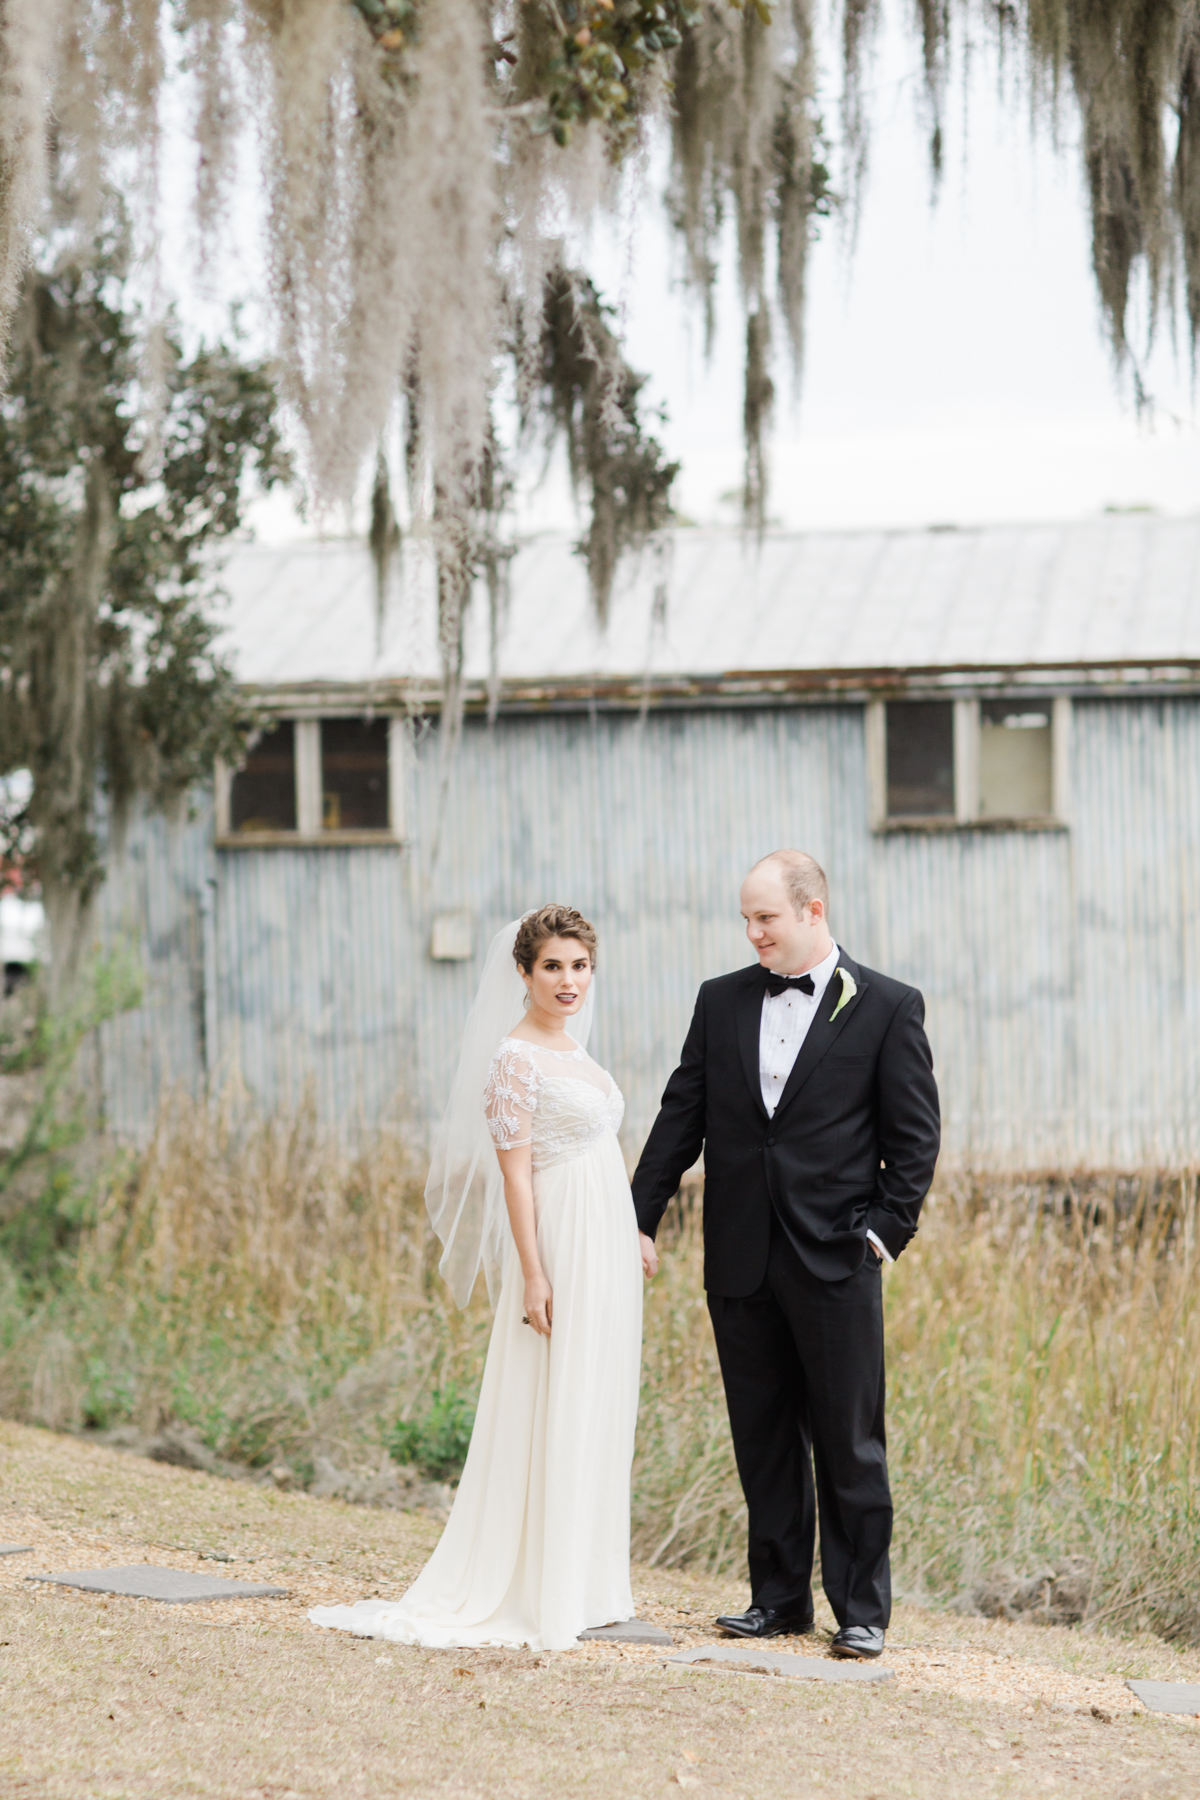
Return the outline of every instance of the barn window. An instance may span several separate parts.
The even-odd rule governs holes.
[[[890,702],[886,709],[886,754],[887,814],[888,818],[953,817],[955,813],[954,702]]]
[[[408,735],[404,720],[377,716],[339,715],[326,718],[301,718],[279,721],[252,742],[243,765],[234,772],[217,765],[216,816],[218,840],[229,845],[393,843],[404,838],[404,807],[408,773]]]
[[[1066,819],[1068,750],[1071,702],[1067,697],[1017,696],[1012,698],[918,699],[870,703],[867,709],[867,739],[871,818],[877,830],[984,826],[1052,826]]]
[[[320,721],[322,830],[389,830],[389,721],[385,719],[339,718]]]
[[[233,833],[295,832],[297,825],[295,730],[293,721],[284,721],[260,735],[250,746],[243,764],[233,775],[229,799],[229,824]]]
[[[1052,713],[1050,704],[1040,705],[1021,700],[1013,701],[985,701],[981,708],[979,817],[984,818],[1045,818],[1053,815]]]

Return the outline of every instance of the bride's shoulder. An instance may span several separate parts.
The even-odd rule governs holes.
[[[485,1083],[485,1095],[491,1100],[504,1095],[521,1098],[525,1104],[532,1104],[540,1090],[542,1077],[538,1064],[530,1053],[531,1046],[527,1042],[511,1037],[506,1037],[500,1041],[493,1054]]]
[[[533,1062],[533,1046],[529,1041],[513,1036],[507,1036],[501,1040],[493,1054],[492,1066]]]

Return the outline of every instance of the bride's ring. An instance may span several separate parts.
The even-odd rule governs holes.
[[[528,1325],[531,1323],[528,1316],[523,1316],[522,1321],[521,1321],[524,1325]]]

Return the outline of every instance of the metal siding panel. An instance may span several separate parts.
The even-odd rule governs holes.
[[[1200,1154],[1197,1084],[1200,838],[1200,706],[1182,700],[1123,705],[1090,703],[1076,708],[1075,833],[1079,902],[1081,1086],[1090,1098],[1089,1146],[1106,1147],[1111,1161],[1128,1166],[1193,1162]]]
[[[954,832],[883,836],[874,844],[884,911],[880,964],[886,971],[923,989],[943,1106],[945,1151],[950,1160],[978,1167],[1035,1167],[1055,1159],[1053,1145],[1060,1144],[1069,1062],[1064,1035],[1067,993],[1059,953],[1070,927],[1066,880],[1069,846],[1066,834]]]
[[[197,1086],[203,1071],[204,965],[199,894],[211,868],[210,821],[202,796],[193,815],[185,812],[173,818],[137,810],[122,833],[112,835],[108,846],[106,879],[97,895],[95,925],[98,947],[132,949],[140,965],[144,985],[143,1004],[106,1022],[98,1033],[100,1075],[108,1119],[121,1134],[143,1139],[151,1126],[159,1095],[170,1085]]]
[[[143,1137],[165,1085],[202,1086],[205,997],[200,889],[215,878],[212,928],[221,1076],[237,1070],[266,1107],[294,1105],[310,1086],[321,1120],[350,1134],[381,1120],[405,1121],[418,1137],[439,1108],[489,936],[508,918],[551,897],[571,901],[595,920],[601,935],[596,1048],[626,1092],[629,1147],[645,1133],[685,1032],[699,981],[750,959],[737,916],[737,883],[755,858],[785,843],[811,849],[830,872],[835,933],[855,957],[923,988],[944,1106],[947,1161],[994,1169],[1169,1164],[1200,1160],[1200,701],[1089,701],[1074,708],[1070,831],[871,834],[867,828],[863,711],[850,706],[634,715],[555,715],[469,722],[446,789],[436,731],[420,738],[413,766],[412,847],[213,851],[208,810],[189,823],[137,817],[100,897],[101,935],[133,933],[149,974],[145,1006],[107,1025],[101,1035],[109,1115],[117,1130]],[[476,919],[476,956],[468,963],[434,963],[427,954],[432,914],[465,907]]]
[[[863,730],[859,708],[822,708],[738,713],[705,712],[632,718],[606,714],[501,720],[493,729],[467,724],[430,890],[430,910],[469,908],[479,921],[479,951],[503,921],[550,898],[566,899],[594,919],[602,936],[595,1042],[627,1094],[629,1138],[644,1134],[686,1029],[699,980],[750,960],[737,911],[737,890],[745,869],[765,851],[793,842],[809,849],[828,865],[840,900],[834,921],[852,943],[864,929]],[[453,970],[420,960],[418,1017],[432,1093],[442,1092],[478,967]],[[429,841],[438,800],[436,756],[431,745],[419,763],[417,807],[422,841]]]
[[[403,893],[400,850],[363,848],[299,849],[221,851],[217,917],[224,1040],[231,1044],[231,1060],[252,1093],[267,1107],[294,1106],[311,1091],[320,1119],[352,1134],[390,1112],[398,1087],[403,1016],[399,1000],[403,937],[399,919]]]

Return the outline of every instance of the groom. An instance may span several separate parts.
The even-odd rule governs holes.
[[[811,1579],[818,1508],[823,1586],[838,1623],[833,1654],[867,1659],[881,1654],[890,1613],[891,1500],[886,1466],[881,1260],[893,1261],[912,1239],[940,1146],[938,1100],[919,991],[855,963],[830,938],[826,877],[811,855],[783,849],[759,861],[741,886],[742,913],[759,963],[702,984],[678,1069],[671,1077],[632,1183],[640,1234],[650,1241],[685,1172],[704,1150],[705,1283],[749,1520],[750,1609],[717,1622],[737,1636],[761,1638],[808,1630],[813,1618]],[[652,1243],[642,1242],[649,1267],[657,1263]]]

